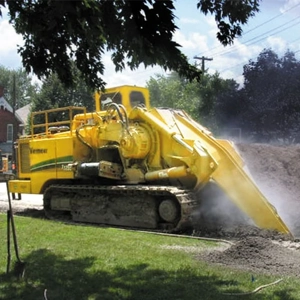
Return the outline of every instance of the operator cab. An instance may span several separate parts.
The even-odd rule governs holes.
[[[103,92],[95,92],[96,107],[96,111],[105,111],[110,103],[122,104],[126,109],[129,113],[134,107],[139,106],[143,106],[148,109],[150,108],[149,93],[148,89],[141,87],[124,85],[126,86],[123,86],[112,88],[107,89]]]

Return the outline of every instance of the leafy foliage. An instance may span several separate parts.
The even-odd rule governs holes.
[[[217,133],[223,135],[229,135],[236,138],[242,133],[242,137],[247,140],[257,142],[280,142],[288,143],[300,141],[300,62],[296,60],[293,52],[287,51],[281,59],[275,52],[270,49],[264,49],[259,55],[256,60],[251,60],[244,67],[244,85],[240,90],[237,83],[233,80],[226,80],[219,78],[218,74],[211,76],[205,76],[202,84],[200,114],[202,123],[210,128]]]
[[[59,79],[67,86],[71,86],[74,82],[71,70],[71,60],[75,61],[77,67],[81,72],[86,84],[94,89],[104,88],[106,82],[98,75],[103,75],[104,69],[102,58],[103,53],[107,50],[112,52],[112,60],[117,71],[123,70],[126,65],[131,69],[135,69],[141,64],[148,66],[159,65],[166,69],[175,70],[179,75],[190,80],[200,80],[201,71],[189,64],[186,56],[182,54],[177,43],[173,41],[173,35],[176,30],[173,1],[148,0],[132,1],[110,1],[96,0],[74,1],[14,0],[16,1],[1,0],[0,5],[9,7],[10,21],[14,26],[17,33],[22,34],[25,42],[24,46],[19,48],[24,66],[27,72],[33,71],[40,79],[44,76],[49,77],[52,72],[57,73]],[[244,24],[258,9],[258,0],[248,0],[240,1],[222,0],[214,1],[200,0],[197,5],[200,12],[214,14],[219,30],[217,37],[224,45],[231,43],[234,37],[241,34],[240,23]]]
[[[33,99],[32,111],[46,110],[51,108],[55,108],[71,106],[83,106],[87,108],[87,111],[94,111],[95,108],[93,96],[93,92],[85,83],[80,80],[80,74],[78,70],[73,66],[72,73],[75,79],[74,82],[75,82],[74,87],[66,88],[59,79],[57,74],[53,74],[47,79],[42,84],[40,92]]]
[[[151,103],[153,107],[166,107],[185,110],[193,118],[200,123],[216,133],[219,133],[227,128],[234,125],[233,116],[236,117],[238,109],[236,93],[238,89],[238,84],[233,80],[225,80],[221,78],[217,72],[213,75],[205,74],[200,85],[197,81],[189,82],[179,76],[175,73],[172,73],[169,77],[157,76],[157,78],[152,78],[146,83],[150,91]]]
[[[281,59],[274,51],[265,48],[255,60],[251,60],[244,67],[244,85],[241,89],[233,79],[221,79],[218,73],[212,75],[204,74],[201,84],[196,82],[187,84],[184,79],[174,76],[153,78],[148,82],[153,106],[158,105],[184,109],[203,125],[207,127],[217,135],[229,136],[229,139],[242,137],[247,140],[257,142],[268,142],[283,143],[300,142],[300,62],[296,60],[294,52],[287,51]]]
[[[4,87],[4,97],[8,103],[12,106],[14,105],[14,97],[16,102],[15,105],[15,110],[22,107],[29,103],[31,98],[36,94],[38,90],[38,86],[32,83],[32,77],[26,73],[24,69],[20,68],[17,70],[11,70],[0,65],[0,85]]]
[[[245,0],[241,1],[223,0],[200,0],[197,5],[204,14],[210,13],[214,15],[219,31],[217,34],[217,37],[223,45],[231,44],[236,36],[240,36],[242,33],[241,24],[245,24],[250,17],[254,16],[255,12],[259,11],[259,0]]]
[[[224,79],[220,77],[218,73],[213,74],[205,76],[201,86],[200,95],[202,102],[201,106],[199,108],[199,112],[200,118],[203,124],[208,127],[216,133],[221,134],[225,132],[230,128],[236,126],[236,117],[239,111],[239,107],[238,98],[236,97],[238,90],[238,84],[234,80],[230,79]]]
[[[60,80],[57,74],[52,74],[45,80],[44,80],[40,90],[32,99],[31,111],[35,112],[57,108],[70,107],[68,106],[86,107],[87,111],[95,111],[95,104],[93,96],[93,92],[81,79],[80,73],[73,63],[72,68],[72,75],[74,79],[74,83],[72,87],[67,88]],[[48,113],[48,122],[65,121],[70,120],[69,110],[63,110],[63,111]],[[34,117],[34,122],[40,124],[44,124],[46,121],[43,114]],[[82,110],[73,109],[73,116],[77,113],[81,113]],[[43,132],[44,128],[35,129],[35,133]],[[28,122],[28,129],[30,128],[30,124]]]
[[[277,54],[270,49],[264,49],[257,58],[257,61],[250,61],[244,68],[245,85],[241,92],[241,96],[244,102],[243,127],[245,132],[254,132],[258,139],[268,140],[281,138],[285,139],[294,136],[295,132],[299,131],[300,127],[300,63],[295,58],[294,53],[287,51],[283,57],[279,58]]]
[[[150,92],[150,100],[151,106],[156,107],[165,107],[177,109],[183,109],[194,118],[197,119],[198,117],[198,108],[200,104],[199,89],[200,87],[198,82],[187,82],[183,79],[179,77],[177,73],[172,73],[170,76],[166,77],[158,74],[156,78],[151,77],[147,83],[147,87]]]
[[[58,78],[57,74],[53,74],[46,79],[43,83],[40,91],[32,100],[31,112],[35,112],[55,108],[60,108],[69,106],[73,106],[86,107],[88,111],[95,111],[93,93],[80,79],[79,71],[73,66],[72,71],[74,75],[74,78],[76,78],[74,87],[66,88]],[[69,120],[70,117],[67,110],[66,111],[54,112],[48,115],[49,121],[50,122]],[[44,115],[35,116],[35,123],[45,123]],[[38,131],[34,132],[37,133]]]

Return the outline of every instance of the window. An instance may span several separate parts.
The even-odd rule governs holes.
[[[122,95],[118,92],[116,93],[109,93],[101,94],[100,100],[101,102],[101,110],[106,110],[105,104],[106,104],[105,100],[106,101],[110,99],[113,102],[118,104],[122,104]],[[109,103],[108,101],[107,103]]]
[[[144,96],[141,92],[137,91],[132,91],[130,94],[130,101],[131,107],[133,107],[143,104],[145,104],[145,100]]]
[[[13,142],[13,125],[11,124],[7,124],[7,142]]]

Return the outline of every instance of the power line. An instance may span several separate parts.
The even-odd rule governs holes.
[[[241,37],[240,37],[236,39],[240,39],[242,38],[250,32],[251,32],[259,28],[268,23],[269,23],[275,19],[282,16],[283,15],[287,12],[299,6],[300,4],[300,3],[297,4],[285,10],[279,14],[262,23],[247,31],[243,33]],[[202,52],[203,55],[216,49],[220,48],[224,49],[222,45],[220,45],[213,47],[206,51]],[[197,55],[199,56],[201,53]]]
[[[300,23],[300,21],[296,22],[296,23],[286,27],[282,27],[300,18],[300,16],[298,16],[292,20],[289,21],[268,31],[257,36],[256,37],[246,41],[242,44],[244,46],[249,46],[254,44],[268,37],[274,36],[274,35],[284,31]],[[239,48],[242,46],[241,45],[237,45],[227,51],[223,51],[212,54],[215,56],[221,56],[234,52]],[[268,34],[271,33],[273,34]]]
[[[281,13],[264,22],[249,30],[244,33],[243,32],[243,36],[266,24],[281,16],[292,9],[293,9],[300,5],[300,1],[299,3],[287,9]]]
[[[242,66],[246,64],[246,62],[242,62],[242,63],[237,64],[233,66],[223,69],[219,71],[220,74],[232,69],[234,69],[238,67]],[[291,51],[295,54],[297,53],[300,52],[300,50],[296,50],[298,51]],[[249,59],[247,59],[247,61],[251,60],[251,58]],[[299,37],[298,41],[300,39]]]

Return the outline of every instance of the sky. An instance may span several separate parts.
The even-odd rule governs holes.
[[[297,59],[300,60],[300,0],[262,0],[260,3],[260,11],[243,26],[243,35],[239,38],[235,39],[233,45],[225,47],[220,44],[216,37],[217,27],[213,16],[200,13],[196,6],[197,0],[174,0],[177,30],[174,35],[174,41],[181,45],[180,49],[189,59],[190,64],[198,63],[201,69],[201,60],[194,58],[203,56],[209,59],[205,61],[205,68],[209,74],[219,73],[221,78],[228,79],[235,79],[241,86],[243,83],[243,66],[251,60],[255,61],[263,49],[271,49],[281,57],[289,50],[295,53]],[[126,84],[144,86],[150,78],[159,75],[167,76],[169,73],[164,71],[161,67],[148,68],[140,67],[134,71],[127,69],[121,72],[116,73],[109,54],[109,52],[102,57],[105,65],[105,72],[103,78],[109,87]],[[3,16],[0,20],[0,59],[0,65],[10,69],[17,69],[22,67],[21,59],[17,52],[17,45],[23,45],[22,37],[16,34],[13,27],[8,22],[7,10],[2,10]]]

